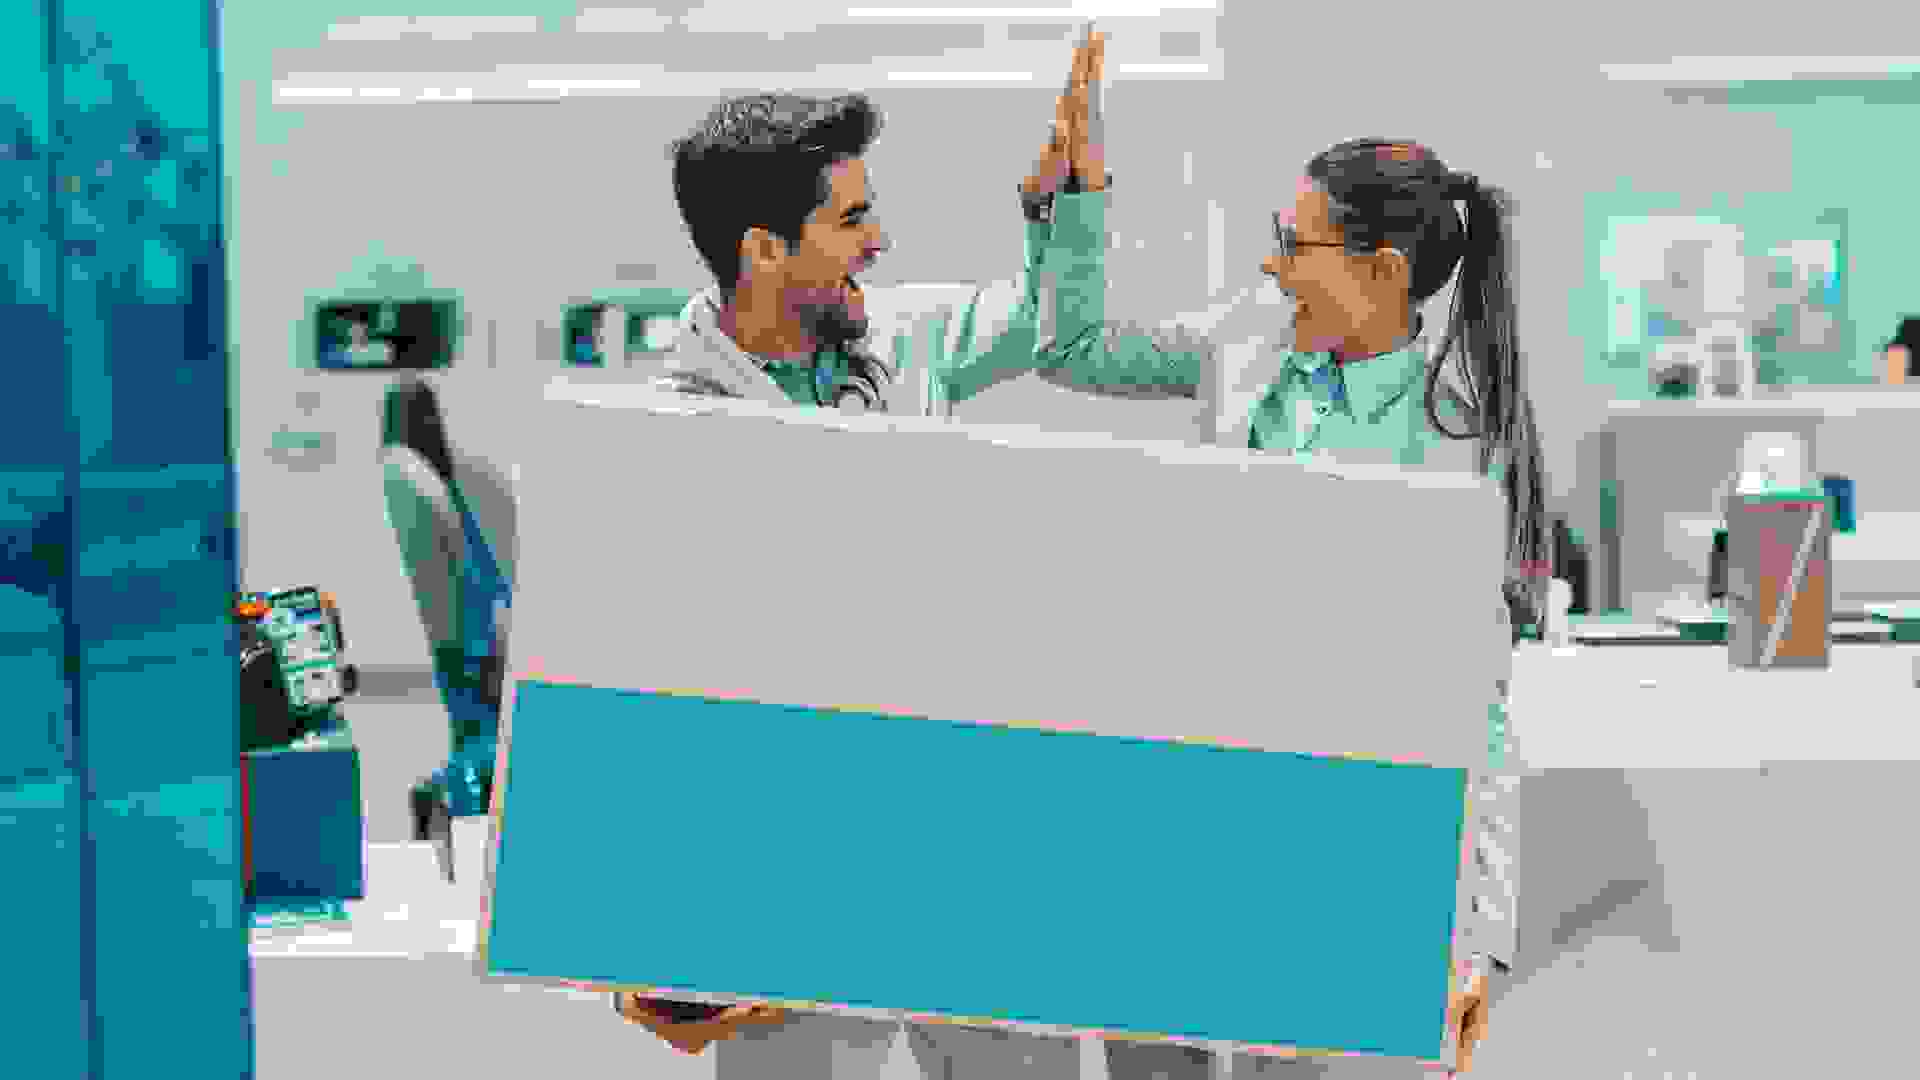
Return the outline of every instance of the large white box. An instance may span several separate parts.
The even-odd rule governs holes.
[[[521,552],[482,972],[511,979],[659,988],[697,999],[767,998],[827,1007],[1268,1047],[1291,1046],[1438,1058],[1446,1052],[1444,1021],[1467,837],[1465,770],[1486,764],[1488,708],[1511,649],[1498,614],[1504,508],[1495,487],[1472,477],[1296,463],[1245,452],[664,396],[640,387],[559,388],[526,419],[516,470]]]

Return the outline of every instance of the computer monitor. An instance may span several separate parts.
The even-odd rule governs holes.
[[[462,328],[461,303],[449,297],[375,300],[345,299],[316,303],[311,315],[316,367],[326,370],[439,370],[453,365]]]
[[[654,290],[647,293],[602,297],[568,306],[563,313],[563,366],[570,368],[629,368],[671,348],[689,294],[675,290]]]

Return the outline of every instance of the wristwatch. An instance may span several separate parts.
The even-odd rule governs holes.
[[[1078,194],[1085,193],[1083,179],[1077,174],[1069,174],[1063,189],[1066,194]],[[1110,189],[1112,185],[1112,173],[1107,173],[1106,183],[1102,190]]]
[[[1031,193],[1022,183],[1018,188],[1024,216],[1027,222],[1034,224],[1044,224],[1052,221],[1055,192]],[[1081,179],[1076,175],[1070,175],[1060,191],[1065,194],[1081,194],[1085,192]],[[1113,176],[1109,172],[1104,190],[1112,190]]]

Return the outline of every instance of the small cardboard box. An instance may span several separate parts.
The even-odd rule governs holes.
[[[1833,522],[1831,500],[1821,491],[1729,496],[1727,503],[1727,594],[1729,661],[1734,667],[1827,668],[1831,662],[1831,541]]]

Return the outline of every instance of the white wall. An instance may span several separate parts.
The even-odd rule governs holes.
[[[489,64],[543,59],[614,60],[607,44],[555,33],[391,42],[329,40],[326,16],[229,8],[226,15],[233,335],[244,577],[262,586],[310,580],[339,592],[360,663],[425,664],[427,654],[383,511],[374,454],[381,375],[294,371],[295,329],[309,295],[357,283],[375,241],[387,258],[421,263],[428,285],[462,293],[472,325],[461,364],[444,379],[487,383],[500,407],[485,423],[510,428],[515,393],[531,393],[557,370],[558,315],[571,298],[628,284],[698,287],[706,278],[673,207],[666,144],[689,129],[722,91],[693,96],[682,85],[663,97],[580,98],[561,105],[480,106],[292,104],[274,98],[275,84],[351,83],[436,82],[428,71],[473,72]],[[883,86],[872,91],[885,113],[885,131],[870,159],[880,211],[895,245],[870,281],[974,282],[1018,272],[1023,238],[1014,190],[1042,145],[1070,51],[1054,22],[991,37],[1014,58],[968,53],[899,56],[837,82],[813,72],[750,78],[723,90],[873,86],[887,70],[1034,70],[1042,74],[1027,86]],[[1141,86],[1115,74],[1110,164],[1130,195],[1112,215],[1126,248],[1116,255],[1115,307],[1152,320],[1200,302],[1206,288],[1205,207],[1176,196],[1184,173],[1152,119],[1167,101],[1199,102],[1210,88],[1160,80]],[[765,60],[781,57],[780,42],[711,29],[698,36],[709,55],[684,58],[686,68],[727,71],[741,46]],[[334,463],[304,471],[289,469],[266,453],[281,428],[331,434]],[[1147,58],[1159,42],[1155,26],[1112,48],[1110,65]],[[931,30],[901,31],[902,54],[940,42]],[[1199,129],[1186,131],[1201,176],[1209,156]],[[448,416],[456,438],[476,427],[475,417]],[[806,39],[792,37],[790,67],[804,65]],[[633,266],[650,266],[650,278],[632,279]]]
[[[312,72],[474,70],[551,59],[578,45],[556,5],[537,35],[482,36],[466,42],[328,43],[325,12],[229,4],[225,13],[231,273],[243,561],[248,582],[311,581],[339,592],[363,663],[424,663],[425,656],[372,469],[376,375],[295,373],[292,331],[308,294],[338,285],[377,239],[392,256],[420,261],[432,285],[462,292],[477,333],[455,378],[488,381],[508,425],[515,394],[552,374],[555,319],[572,296],[619,286],[616,266],[651,263],[657,285],[698,286],[704,276],[673,209],[664,145],[699,118],[711,96],[628,97],[521,106],[282,105],[272,99],[273,82]],[[1591,531],[1591,496],[1582,441],[1599,423],[1608,393],[1589,384],[1580,305],[1589,282],[1583,205],[1588,193],[1620,183],[1676,194],[1790,188],[1793,140],[1765,117],[1670,105],[1655,93],[1601,81],[1598,64],[1692,52],[1846,52],[1869,25],[1828,5],[1818,28],[1764,20],[1759,41],[1727,40],[1728,25],[1642,0],[1582,19],[1557,8],[1505,0],[1463,13],[1455,7],[1230,4],[1219,19],[1225,81],[1172,83],[1113,77],[1106,103],[1114,192],[1113,314],[1153,320],[1201,305],[1209,290],[1208,201],[1219,204],[1226,287],[1248,284],[1271,239],[1265,219],[1311,153],[1343,138],[1373,134],[1413,138],[1517,195],[1522,327],[1555,490]],[[1017,270],[1021,237],[1013,190],[1041,145],[1060,75],[1047,70],[1029,87],[883,86],[877,61],[866,84],[886,113],[886,129],[871,158],[880,209],[895,243],[873,281],[980,281]],[[1025,385],[993,392],[1069,427],[1095,422],[1096,404],[1131,433],[1153,432],[1163,421],[1125,403],[1086,403]],[[720,31],[694,36],[710,53],[675,65],[723,70],[734,51],[804,70],[810,39]],[[264,454],[276,428],[319,423],[338,433],[336,464],[295,474]],[[907,57],[921,66],[995,71],[1030,63],[1034,48],[993,35],[977,50]],[[586,59],[608,64],[646,38],[606,39]],[[1146,23],[1115,28],[1116,44],[1158,38]],[[771,75],[732,91],[791,87],[807,77]],[[296,389],[321,393],[313,421],[293,406]],[[938,39],[902,31],[907,53]],[[995,50],[1028,50],[997,64]],[[1064,67],[1068,47],[1046,46]]]

